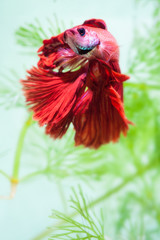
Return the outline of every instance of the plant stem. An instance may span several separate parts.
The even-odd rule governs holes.
[[[46,172],[45,168],[44,170],[39,170],[28,174],[20,179],[19,178],[19,182],[23,182],[31,178],[41,174],[45,174],[45,170]]]
[[[6,173],[1,170],[0,169],[0,173],[4,176],[9,180],[11,184],[11,188],[10,195],[8,196],[0,196],[0,199],[9,199],[7,200],[14,198],[16,191],[16,187],[19,181],[19,172],[21,156],[23,146],[26,133],[28,129],[31,124],[32,120],[32,115],[30,114],[28,118],[24,124],[21,130],[18,141],[15,155],[14,160],[13,168],[12,177],[9,177]]]
[[[144,174],[149,170],[153,169],[154,167],[158,165],[158,160],[147,165],[141,169],[139,169],[133,174],[129,177],[127,177],[124,181],[114,188],[109,191],[108,191],[104,194],[87,205],[88,208],[90,208],[103,201],[107,198],[118,192],[124,187],[128,184],[132,182],[135,178],[139,177]],[[47,237],[48,236],[53,232],[53,226],[44,231],[36,237],[31,240],[41,240]],[[70,217],[71,218],[72,218],[79,214],[77,213],[79,212],[74,212],[68,216]],[[61,226],[64,222],[65,221],[61,221],[57,223],[56,226]]]
[[[13,171],[12,175],[11,182],[18,183],[19,172],[20,164],[21,157],[22,151],[23,146],[26,133],[28,129],[31,124],[32,120],[32,115],[30,114],[28,118],[24,124],[21,130],[18,141],[16,151],[14,160]]]

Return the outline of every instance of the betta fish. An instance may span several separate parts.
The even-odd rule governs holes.
[[[21,80],[22,85],[27,104],[34,113],[33,118],[38,121],[40,126],[45,125],[45,132],[54,138],[61,138],[66,132],[71,122],[75,130],[75,145],[84,145],[85,147],[96,148],[111,141],[117,142],[121,133],[126,136],[128,129],[128,125],[132,123],[126,118],[123,103],[123,84],[129,77],[121,73],[119,65],[119,47],[116,40],[107,29],[105,22],[99,19],[91,19],[86,21],[82,24],[67,30],[60,34],[43,41],[43,45],[38,49],[39,59],[37,67],[33,67],[28,71],[28,75],[25,80]]]

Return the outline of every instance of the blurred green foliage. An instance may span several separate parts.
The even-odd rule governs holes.
[[[48,18],[46,18],[46,22],[47,22],[48,27],[44,32],[44,28],[38,19],[36,19],[35,18],[34,23],[27,24],[24,26],[19,27],[15,33],[16,40],[17,44],[23,47],[27,47],[32,48],[32,49],[36,47],[37,48],[41,46],[44,39],[48,39],[52,36],[55,36],[59,34],[64,30],[66,29],[66,27],[63,21],[61,23],[57,18],[55,14],[52,20],[52,21]]]

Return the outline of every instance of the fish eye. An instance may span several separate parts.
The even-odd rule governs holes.
[[[85,34],[85,29],[84,28],[81,28],[77,29],[77,30],[81,36],[84,36]]]

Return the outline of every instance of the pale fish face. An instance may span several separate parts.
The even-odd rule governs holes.
[[[97,35],[96,32],[93,31],[88,28],[83,26],[79,26],[65,31],[64,34],[64,40],[70,47],[75,53],[82,55],[86,54],[90,52],[97,46],[100,44],[100,40]]]

